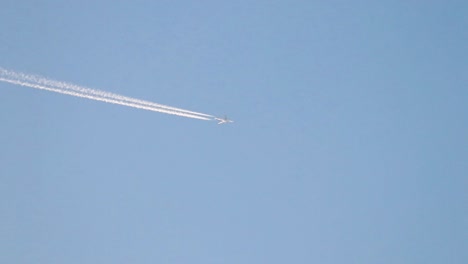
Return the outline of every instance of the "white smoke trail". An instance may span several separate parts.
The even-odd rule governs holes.
[[[71,84],[67,84],[59,82],[46,79],[46,78],[23,74],[10,71],[0,68],[0,81],[6,82],[27,87],[50,91],[99,101],[142,109],[185,117],[203,120],[212,120],[210,115],[203,114],[182,109],[170,107],[161,107],[157,104],[136,99],[105,92],[82,87]]]
[[[115,104],[127,106],[151,111],[164,113],[176,115],[186,117],[204,120],[211,120],[211,119],[201,116],[194,115],[181,112],[179,112],[163,109],[141,105],[136,104],[112,99],[109,98],[99,97],[87,94],[75,92],[76,91],[63,90],[61,89],[48,87],[37,84],[24,82],[23,81],[8,79],[0,77],[0,81],[2,81],[10,83],[27,87],[33,88],[55,92],[89,99]]]
[[[120,95],[104,91],[89,88],[73,84],[49,79],[41,76],[15,72],[1,68],[0,69],[0,75],[2,75],[22,81],[27,81],[41,85],[62,89],[72,90],[79,93],[90,94],[99,97],[108,98],[112,100],[123,101],[136,104],[149,106],[151,107],[162,108],[173,111],[208,117],[210,120],[214,117],[211,115],[201,113],[178,108],[168,106],[138,99]]]

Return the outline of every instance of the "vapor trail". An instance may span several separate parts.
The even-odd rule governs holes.
[[[80,93],[91,94],[95,96],[108,98],[113,100],[124,101],[137,104],[166,109],[178,112],[182,112],[197,115],[213,118],[213,116],[211,115],[201,113],[182,109],[168,106],[138,99],[120,95],[104,91],[89,88],[73,84],[60,81],[52,80],[41,76],[15,72],[1,68],[0,69],[0,75],[2,75],[22,81],[27,81],[49,87],[71,90]]]
[[[0,68],[0,81],[6,82],[27,87],[55,92],[98,101],[121,105],[157,112],[198,119],[203,120],[212,120],[212,116],[205,114],[195,112],[177,108],[162,105],[137,99],[101,91],[78,86],[77,85],[50,80],[43,77],[13,72]]]

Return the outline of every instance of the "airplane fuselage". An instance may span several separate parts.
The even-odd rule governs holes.
[[[214,119],[219,121],[218,124],[218,125],[221,124],[223,124],[235,122],[231,120],[226,117],[224,118],[216,118]]]

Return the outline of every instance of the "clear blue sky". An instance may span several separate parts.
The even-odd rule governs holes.
[[[236,123],[219,127],[213,122],[189,119],[66,96],[0,82],[0,263],[337,263],[468,263],[468,10],[467,1],[150,1],[2,1],[0,10],[0,67],[30,73],[209,114],[230,116]]]

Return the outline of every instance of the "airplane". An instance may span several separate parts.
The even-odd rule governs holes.
[[[225,118],[217,118],[215,117],[214,119],[219,121],[218,124],[218,125],[221,124],[225,124],[234,122],[234,121],[227,118],[227,116],[223,117]]]

